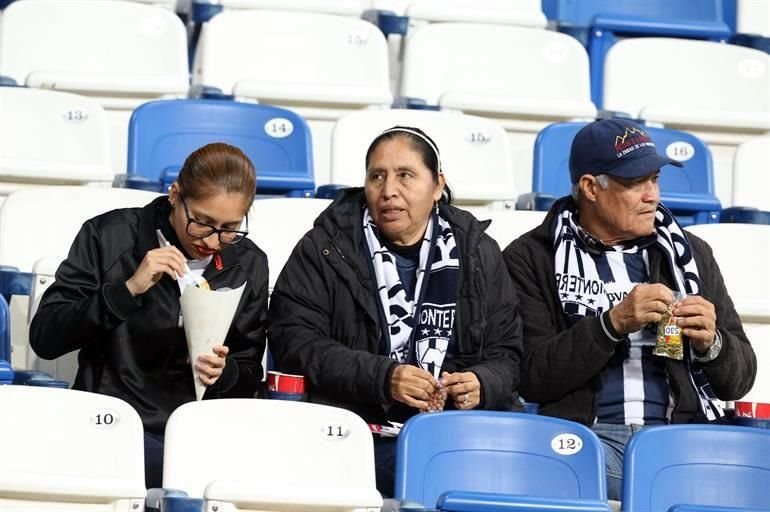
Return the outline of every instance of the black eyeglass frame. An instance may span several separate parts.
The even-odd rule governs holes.
[[[179,194],[180,199],[182,203],[187,220],[186,229],[187,234],[198,239],[204,239],[210,237],[213,233],[217,233],[218,240],[221,244],[232,245],[236,244],[248,235],[248,212],[245,217],[247,231],[218,228],[209,224],[201,222],[191,218],[188,207],[183,195]],[[200,235],[190,232],[190,225],[193,224],[211,230],[205,235]],[[222,233],[229,234],[234,234],[237,238],[232,241],[227,241],[222,239]]]

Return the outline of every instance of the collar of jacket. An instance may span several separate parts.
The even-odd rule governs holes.
[[[137,261],[141,261],[147,252],[158,247],[158,242],[155,223],[155,209],[162,201],[168,201],[168,196],[164,195],[156,198],[152,202],[141,208],[139,215],[137,234],[137,244],[134,251]],[[204,272],[204,278],[208,279],[213,275],[225,270],[237,264],[239,260],[235,249],[238,245],[226,248],[219,252],[222,263],[222,269],[218,270],[213,263],[207,266]]]
[[[359,282],[363,286],[351,286],[351,290],[359,290],[356,299],[365,309],[378,326],[380,321],[368,263],[361,249],[363,236],[362,209],[365,203],[364,188],[358,187],[344,190],[316,220],[313,225],[323,227],[334,247],[322,248],[331,251],[339,250],[349,264],[336,265],[342,279]],[[456,319],[458,332],[473,329],[484,329],[484,314],[482,303],[485,291],[481,282],[479,250],[480,240],[490,221],[480,221],[468,212],[449,205],[439,206],[441,216],[450,223],[454,232],[461,259],[459,300],[464,303],[463,297],[470,298]],[[460,335],[457,343],[468,341],[465,335]],[[333,266],[335,259],[331,258],[330,262]]]

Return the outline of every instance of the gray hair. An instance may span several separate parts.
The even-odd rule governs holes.
[[[608,174],[600,174],[595,176],[597,182],[601,188],[605,190],[608,189],[610,181]],[[578,183],[572,184],[571,195],[574,201],[578,201],[581,191]]]

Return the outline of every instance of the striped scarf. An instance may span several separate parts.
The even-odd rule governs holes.
[[[560,295],[563,310],[571,324],[585,316],[600,316],[620,297],[612,297],[613,289],[600,278],[593,255],[612,249],[605,246],[576,224],[572,208],[567,204],[558,214],[552,224],[553,241],[555,252],[555,268],[557,284],[567,281],[581,293],[567,297]],[[659,203],[656,214],[655,231],[652,235],[631,241],[623,246],[622,250],[630,252],[655,246],[663,252],[674,279],[675,290],[687,294],[699,294],[701,285],[698,270],[690,245],[682,229],[668,209]],[[684,362],[689,372],[691,385],[698,395],[702,412],[709,421],[725,416],[699,363],[693,360],[692,350],[686,349]]]
[[[415,364],[439,378],[444,360],[452,351],[457,290],[459,282],[459,257],[454,236],[448,222],[437,215],[432,214],[422,241],[420,252],[418,273],[413,300],[409,300],[398,273],[395,257],[380,240],[380,233],[366,208],[363,215],[364,232],[378,290],[380,312],[387,325],[383,330],[383,335],[388,343],[388,355],[401,363]]]

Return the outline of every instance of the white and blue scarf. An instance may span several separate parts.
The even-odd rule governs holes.
[[[438,380],[445,359],[452,351],[457,292],[459,281],[459,255],[454,236],[449,223],[436,214],[432,214],[420,247],[418,272],[413,300],[409,300],[398,273],[395,257],[380,240],[381,234],[366,208],[363,214],[364,233],[376,281],[381,315],[386,323],[383,329],[383,336],[387,342],[389,356],[402,363],[414,364],[433,374]]]
[[[592,253],[605,250],[602,243],[583,231],[575,222],[573,211],[568,205],[557,215],[552,224],[553,241],[555,253],[555,277],[558,285],[566,280],[579,289],[581,293],[568,298],[560,297],[564,313],[569,317],[571,323],[585,316],[601,316],[616,300],[609,297],[613,290],[608,290],[599,275]],[[642,250],[653,244],[663,251],[674,279],[675,290],[687,294],[699,294],[701,286],[698,270],[689,242],[674,216],[666,207],[658,204],[655,221],[655,233],[643,239],[632,241],[622,249],[627,251]],[[701,409],[706,418],[712,421],[725,416],[700,365],[694,360],[691,350],[685,350],[685,364],[688,369],[691,384],[699,397]]]

